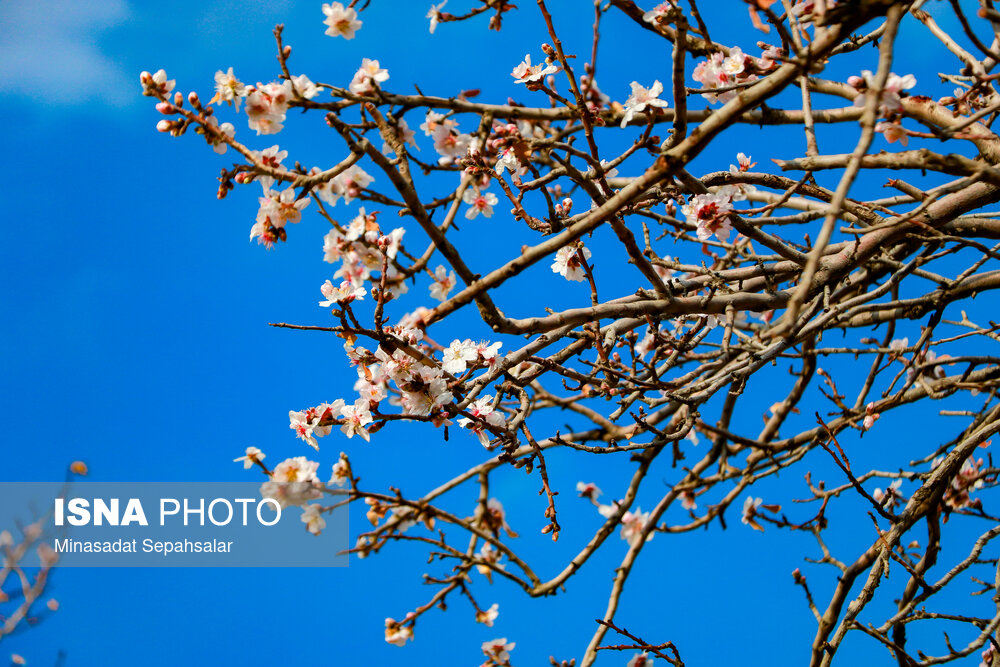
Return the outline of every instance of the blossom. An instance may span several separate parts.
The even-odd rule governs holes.
[[[359,400],[352,405],[345,405],[341,410],[341,416],[345,419],[340,429],[348,438],[352,438],[355,434],[359,435],[367,441],[371,440],[369,434],[364,427],[373,421],[367,402]]]
[[[498,616],[498,603],[493,603],[489,609],[485,610],[477,610],[476,615],[476,622],[481,623],[489,627],[493,627],[494,622]]]
[[[334,2],[333,4],[322,4],[322,10],[325,15],[324,24],[328,26],[325,34],[332,37],[341,36],[348,40],[354,39],[356,33],[361,27],[363,22],[357,19],[357,12],[352,8],[346,8],[339,2]]]
[[[907,146],[909,137],[906,131],[898,121],[892,122],[881,121],[876,124],[875,131],[881,133],[890,144],[898,140],[903,146]]]
[[[694,222],[697,226],[697,237],[703,241],[707,241],[714,233],[720,241],[726,242],[732,229],[727,216],[733,211],[731,198],[724,194],[710,194],[693,195],[681,209],[689,222]]]
[[[505,169],[509,170],[512,175],[523,173],[527,168],[522,166],[516,155],[515,151],[513,147],[508,147],[498,153],[498,160],[495,167],[498,175],[502,175]]]
[[[328,483],[329,484],[341,487],[350,479],[350,468],[348,459],[345,453],[341,452],[338,461],[333,465],[332,472],[332,476]]]
[[[449,273],[445,266],[439,265],[436,269],[434,275],[434,281],[430,286],[430,296],[442,302],[446,300],[448,293],[456,286],[456,277],[454,271]]]
[[[350,92],[361,95],[373,93],[375,89],[375,84],[384,82],[389,78],[389,74],[387,70],[380,67],[378,60],[372,60],[368,58],[363,58],[362,63],[360,67],[355,74],[349,86]]]
[[[902,483],[902,479],[897,479],[888,486],[884,491],[880,488],[876,488],[872,496],[875,501],[884,506],[889,507],[893,507],[896,503],[898,496],[898,491]]]
[[[405,626],[391,618],[385,618],[385,641],[396,646],[404,646],[407,640],[413,640],[413,631],[411,626]]]
[[[251,151],[252,157],[264,166],[276,169],[282,167],[282,161],[288,156],[288,152],[280,149],[279,145],[274,145],[261,151]]]
[[[589,499],[593,504],[597,505],[597,497],[601,495],[602,491],[593,483],[586,483],[580,480],[576,485],[576,489],[579,494],[579,497],[583,497]]]
[[[27,665],[26,659],[22,656],[13,652],[11,655],[11,663],[14,665]]]
[[[340,230],[333,228],[324,236],[324,243],[323,247],[324,255],[324,261],[330,263],[334,263],[341,260],[343,247],[346,242],[346,238]]]
[[[435,150],[444,157],[455,159],[463,157],[468,153],[469,147],[472,141],[472,137],[468,134],[460,133],[451,126],[443,124],[438,124],[435,128],[432,134]]]
[[[251,446],[246,448],[245,456],[234,459],[234,462],[243,462],[244,466],[244,469],[248,469],[258,462],[263,460],[266,456],[261,450],[256,447]]]
[[[405,228],[395,228],[388,235],[384,235],[378,238],[377,242],[380,250],[391,260],[396,258],[401,242],[401,240],[405,233]]]
[[[499,354],[499,350],[502,346],[502,342],[498,342],[490,344],[488,341],[482,341],[477,344],[477,353],[480,360],[481,360],[491,367],[503,356]]]
[[[306,529],[314,535],[319,535],[322,530],[326,526],[326,522],[320,513],[323,508],[317,504],[307,504],[300,518],[302,522],[306,524]]]
[[[752,168],[756,163],[752,161],[752,158],[742,152],[737,152],[737,159],[738,167],[730,164],[730,173],[740,173],[745,172]]]
[[[748,496],[745,500],[743,507],[741,520],[743,524],[748,525],[757,530],[763,531],[764,529],[756,522],[755,517],[762,502],[761,498],[755,498]]]
[[[320,93],[320,88],[314,83],[304,74],[290,78],[294,89],[302,98],[311,99]]]
[[[469,340],[461,341],[457,339],[451,342],[449,348],[445,349],[442,356],[442,366],[443,370],[454,375],[465,371],[467,367],[467,362],[473,361],[477,358],[478,354],[476,346]]]
[[[524,61],[514,68],[511,75],[516,79],[514,83],[521,83],[538,85],[545,76],[557,72],[558,68],[554,65],[550,64],[541,64],[533,66],[531,64],[530,54],[526,54]]]
[[[470,188],[465,191],[463,197],[463,201],[467,204],[471,205],[465,214],[466,218],[471,220],[481,213],[487,218],[491,217],[493,213],[493,206],[498,203],[498,198],[494,193],[488,192],[482,193],[478,189]]]
[[[486,430],[488,426],[499,428],[505,426],[505,420],[502,414],[494,410],[493,396],[487,395],[480,398],[465,409],[471,417],[458,419],[459,427],[467,428],[477,435],[482,445],[488,449],[491,437]]]
[[[166,97],[175,87],[175,80],[168,80],[167,75],[164,69],[160,69],[154,75],[144,71],[140,75],[140,80],[143,86],[149,91],[162,97]]]
[[[696,497],[692,490],[685,490],[680,493],[681,505],[683,509],[689,510],[693,510],[697,508]]]
[[[205,135],[207,140],[212,147],[214,152],[218,154],[225,154],[228,148],[225,137],[232,139],[234,137],[235,129],[232,123],[225,122],[220,125],[216,117],[210,116],[206,122],[207,128]]]
[[[270,481],[263,484],[260,490],[263,497],[276,499],[282,508],[293,505],[301,506],[310,500],[318,499],[322,494],[316,486],[319,482],[315,474],[319,464],[301,456],[287,459],[276,466],[272,472]]]
[[[232,67],[230,67],[227,72],[217,71],[214,77],[216,93],[209,103],[223,102],[235,105],[236,112],[238,112],[243,98],[246,96],[246,86],[234,76]]]
[[[666,16],[672,8],[671,2],[662,2],[654,7],[653,9],[644,13],[642,18],[644,22],[655,24],[657,23],[657,19],[662,16]]]
[[[880,418],[880,414],[874,411],[874,402],[869,402],[866,407],[866,413],[863,422],[863,430],[866,431],[872,428],[876,420]]]
[[[425,121],[418,127],[424,131],[425,136],[433,136],[437,128],[442,125],[449,127],[456,127],[458,122],[432,110],[428,110],[425,116]]]
[[[890,113],[902,111],[901,93],[915,86],[917,81],[911,73],[904,76],[899,76],[890,72],[879,100],[879,112],[884,115]],[[851,77],[848,82],[864,91],[854,98],[854,107],[864,107],[867,102],[867,93],[874,87],[875,77],[870,70],[863,70],[861,77]]]
[[[645,529],[650,517],[650,512],[643,513],[638,506],[634,512],[628,511],[621,517],[621,538],[627,541],[630,547],[635,547],[639,542]],[[653,539],[653,532],[651,529],[644,540],[647,542]]]
[[[289,102],[293,92],[291,82],[287,80],[281,83],[258,84],[257,88],[247,88],[246,107],[249,127],[259,134],[273,134],[282,131]]]
[[[568,280],[575,281],[583,281],[586,275],[582,267],[583,261],[591,258],[591,252],[585,247],[564,246],[557,251],[556,255],[551,268],[554,273],[558,273]]]
[[[415,133],[408,125],[405,119],[400,118],[397,122],[393,132],[401,145],[409,144],[419,151],[419,147],[416,142],[415,137]],[[381,151],[384,155],[395,154],[394,150],[388,141],[384,141]]]
[[[318,450],[318,444],[314,436],[314,427],[309,416],[306,412],[298,411],[289,411],[290,428],[295,431],[297,437]]]
[[[297,456],[293,458],[286,459],[274,467],[271,473],[271,481],[278,482],[313,482],[316,478],[316,471],[319,467],[319,464],[310,460],[303,456]]]
[[[366,290],[362,287],[356,287],[349,281],[343,281],[339,287],[334,287],[329,279],[319,288],[326,300],[318,303],[322,307],[329,307],[335,304],[348,304],[355,300],[363,300]]]
[[[653,107],[666,108],[668,105],[666,101],[657,98],[663,91],[663,86],[658,80],[654,80],[653,85],[648,89],[642,86],[636,81],[631,81],[631,94],[627,99],[625,103],[625,113],[621,122],[621,127],[624,128],[629,121],[633,118],[636,113],[643,111],[648,107]]]
[[[482,645],[482,650],[487,657],[500,664],[509,663],[510,657],[509,651],[513,650],[515,646],[514,642],[508,643],[505,637],[484,642]]]
[[[360,194],[361,190],[365,188],[372,183],[375,179],[360,167],[356,165],[352,166],[340,174],[337,178],[339,189],[344,199],[345,203],[349,203]],[[362,216],[363,218],[363,209],[361,209]]]
[[[271,227],[281,229],[289,222],[298,223],[301,219],[301,212],[310,202],[309,197],[296,198],[295,188],[291,186],[279,193],[268,188],[267,184],[271,179],[263,179],[264,191],[263,196],[259,198],[259,208],[255,223],[262,228]],[[256,235],[252,231],[251,238]]]
[[[436,5],[432,5],[425,18],[430,19],[429,30],[430,35],[434,33],[441,18],[441,9],[447,4],[447,0],[443,0],[442,2]]]
[[[747,65],[751,63],[752,59],[745,55],[739,47],[733,47],[729,52],[728,56],[720,52],[716,52],[697,65],[693,73],[693,78],[700,83],[706,89],[724,88],[738,84],[753,82],[759,79],[757,75],[748,70]],[[701,95],[710,102],[720,101],[724,103],[734,99],[739,92],[735,90],[727,90],[719,93],[706,92]],[[768,69],[763,65],[770,61],[760,61],[757,65],[763,69]]]
[[[491,580],[492,569],[504,570],[504,565],[499,562],[502,558],[502,553],[487,542],[484,543],[477,555],[480,561],[476,566],[478,572]]]
[[[652,660],[650,660],[647,652],[642,652],[637,654],[627,663],[626,667],[652,667]]]

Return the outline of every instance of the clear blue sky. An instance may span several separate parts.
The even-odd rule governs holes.
[[[524,0],[500,34],[486,31],[484,20],[427,31],[424,3],[374,1],[357,38],[350,42],[324,37],[320,2],[208,0],[150,3],[121,0],[30,2],[0,1],[0,172],[6,185],[6,238],[0,249],[7,284],[0,294],[2,480],[53,480],[76,458],[88,461],[94,479],[106,481],[245,481],[248,475],[231,460],[250,444],[263,448],[271,461],[310,453],[288,431],[286,412],[350,394],[352,381],[336,339],[267,327],[271,321],[324,324],[317,286],[329,276],[320,251],[324,228],[314,216],[294,229],[291,242],[270,253],[246,240],[257,206],[249,192],[217,202],[215,176],[231,161],[215,156],[196,135],[174,140],[153,130],[159,116],[139,93],[138,72],[164,67],[180,88],[210,97],[214,71],[232,66],[246,83],[277,77],[271,27],[284,21],[295,73],[345,86],[363,57],[377,58],[392,73],[387,88],[447,95],[481,86],[486,100],[526,94],[512,86],[509,72],[529,51],[537,61],[544,36],[535,3]],[[623,543],[612,543],[572,581],[567,594],[532,602],[506,583],[477,589],[481,603],[500,602],[500,617],[493,630],[474,623],[469,605],[456,597],[447,613],[429,613],[418,623],[416,641],[401,650],[383,642],[383,618],[400,617],[433,594],[419,582],[422,572],[439,573],[413,548],[400,547],[341,570],[58,570],[51,590],[63,607],[38,627],[0,642],[0,664],[15,651],[35,665],[53,664],[60,649],[68,653],[67,665],[288,664],[480,664],[479,643],[503,635],[516,642],[515,665],[579,657],[605,605],[612,569],[626,552]],[[736,657],[745,665],[801,664],[815,624],[789,574],[815,551],[806,536],[751,532],[731,513],[729,529],[655,539],[642,555],[618,619],[646,639],[678,642],[688,665],[718,664]],[[395,483],[417,495],[484,456],[476,441],[455,432],[449,444],[428,429],[403,427],[365,443],[327,437],[319,457],[324,475],[343,448],[372,489]],[[611,12],[598,62],[598,83],[613,98],[623,102],[631,79],[669,81],[669,51]],[[629,469],[628,462],[553,456],[549,460],[560,486],[564,535],[551,566],[539,568],[549,576],[598,524],[591,507],[571,496],[577,479],[595,480],[613,496],[615,473]],[[333,165],[343,148],[318,116],[290,117],[285,133],[252,141],[243,116],[233,119],[239,136],[258,149],[278,142],[306,164]],[[741,149],[761,164],[801,151],[801,134],[743,127],[735,140],[699,159],[695,171],[725,169]],[[537,480],[511,470],[497,478],[493,491],[510,508],[515,529],[531,536],[543,525]],[[918,441],[921,456],[951,434],[936,424],[917,429],[901,420],[878,425],[894,437],[865,439],[855,465],[875,465],[903,443]],[[467,232],[465,245],[482,268],[512,255],[523,241],[512,221],[501,215]],[[937,96],[950,92],[933,77],[941,53],[923,47],[924,37],[910,26],[899,55],[920,80],[919,92]],[[568,50],[588,59],[592,10],[589,2],[551,2]],[[709,17],[715,38],[757,53],[743,3],[733,0]],[[789,476],[763,487],[780,503],[805,494],[800,479]],[[885,661],[888,655],[869,640],[854,638],[843,649],[857,659]],[[828,153],[849,150],[856,128],[823,129]],[[821,600],[834,583],[832,570],[808,569],[810,581]],[[839,78],[876,65],[876,51],[867,48]],[[872,536],[844,534],[830,531],[853,554]],[[524,311],[544,305],[536,294],[522,296]],[[628,655],[607,655],[599,664],[625,664]],[[813,467],[840,481],[818,457]],[[539,541],[528,553],[553,554]],[[655,504],[656,487],[640,505]],[[759,413],[774,399],[761,395]],[[605,268],[621,258],[608,253]],[[674,473],[661,469],[664,485]]]

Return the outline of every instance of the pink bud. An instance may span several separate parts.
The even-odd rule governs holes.
[[[156,110],[162,114],[168,115],[176,113],[176,109],[173,105],[168,102],[160,102],[155,105]]]
[[[164,119],[159,121],[156,126],[157,131],[162,132],[169,132],[172,128],[173,122]]]
[[[174,104],[179,107],[183,107],[184,100],[183,96],[178,90],[174,95]]]
[[[193,91],[188,94],[188,100],[191,105],[196,106],[199,104],[199,97],[196,92]]]

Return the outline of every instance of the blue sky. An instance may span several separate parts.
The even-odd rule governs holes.
[[[263,448],[272,460],[309,453],[287,428],[287,412],[350,394],[353,381],[336,338],[269,328],[268,321],[325,324],[317,287],[329,276],[320,251],[324,229],[315,216],[294,228],[290,242],[269,253],[246,240],[256,209],[256,192],[239,192],[218,203],[215,178],[230,156],[218,159],[196,135],[172,139],[153,130],[159,116],[139,93],[138,72],[165,68],[181,89],[210,97],[213,73],[231,66],[246,83],[277,77],[271,28],[280,20],[294,49],[291,70],[344,86],[364,57],[378,58],[391,74],[389,89],[449,95],[466,88],[483,87],[483,100],[527,95],[513,87],[508,72],[530,51],[537,61],[544,36],[534,3],[524,1],[498,35],[480,21],[427,32],[423,5],[375,0],[355,41],[326,38],[319,2],[220,0],[164,4],[119,1],[18,3],[0,1],[0,109],[8,236],[0,251],[8,282],[0,294],[3,451],[0,480],[43,481],[60,478],[68,461],[85,459],[96,481],[247,481],[247,474],[231,460],[250,444]],[[506,584],[477,587],[480,603],[500,602],[500,618],[493,630],[474,623],[469,605],[456,598],[447,613],[429,613],[417,624],[417,640],[402,650],[384,643],[382,622],[425,602],[434,591],[419,584],[422,572],[435,572],[418,550],[403,545],[346,569],[58,570],[51,590],[63,607],[38,626],[0,642],[0,665],[10,651],[24,654],[32,665],[53,665],[60,650],[70,665],[274,664],[479,664],[479,643],[503,635],[516,642],[515,665],[578,657],[605,605],[611,571],[625,553],[625,543],[609,544],[558,597],[531,601]],[[730,528],[655,539],[636,568],[619,620],[645,638],[678,641],[688,665],[717,664],[739,649],[744,665],[801,662],[815,625],[789,574],[813,548],[806,536],[751,532],[730,516]],[[396,427],[364,443],[327,438],[319,457],[324,475],[343,448],[372,489],[395,484],[416,495],[484,457],[474,440],[454,431],[448,444],[430,429]],[[616,476],[631,468],[626,460],[587,460],[553,453],[549,461],[561,495],[564,537],[554,550],[545,541],[525,536],[527,553],[553,560],[541,572],[551,575],[599,523],[591,507],[570,492],[577,479],[593,480],[613,495]],[[597,81],[614,99],[625,100],[629,81],[669,80],[669,51],[612,12],[606,20]],[[253,140],[244,120],[222,114],[255,149],[279,143],[305,164],[332,165],[344,150],[319,116],[290,116],[285,133]],[[881,465],[903,446],[917,445],[921,456],[952,435],[951,424],[920,424],[901,411],[879,423],[892,438],[868,438],[850,454],[857,467]],[[725,169],[741,149],[764,165],[802,150],[800,133],[745,128],[695,162],[694,172]],[[515,254],[525,239],[503,215],[463,226],[461,242],[477,271]],[[531,537],[543,526],[537,480],[512,470],[499,473],[492,490],[510,509],[514,528]],[[910,24],[899,53],[931,96],[951,92],[932,76],[941,57]],[[589,2],[552,2],[567,50],[588,58],[592,13]],[[551,293],[586,302],[585,292],[571,293],[543,267],[531,276],[543,288],[502,294],[516,314],[538,311]],[[711,17],[714,38],[749,48],[761,36],[751,31],[741,2]],[[821,128],[821,144],[827,152],[849,151],[857,128]],[[800,479],[789,476],[761,486],[783,504],[806,493]],[[888,657],[869,640],[854,638],[843,646],[849,658],[883,661]],[[852,553],[872,539],[841,528],[834,513],[831,537]],[[851,69],[828,74],[839,79],[877,62],[871,48],[851,57]],[[835,583],[831,571],[806,571],[820,600]],[[598,268],[622,261],[616,247],[597,242]],[[486,335],[470,311],[458,319],[462,337]],[[762,391],[744,418],[756,420],[773,399]],[[814,469],[839,482],[829,463],[816,456]],[[666,486],[676,473],[665,467],[656,471]],[[614,655],[598,664],[623,664],[628,656]],[[472,508],[468,491],[456,506]],[[711,622],[722,612],[733,622]]]

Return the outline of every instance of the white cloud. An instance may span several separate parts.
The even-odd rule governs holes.
[[[55,0],[56,1],[0,2],[0,23],[4,28],[0,35],[0,93],[24,96],[48,105],[71,105],[96,102],[113,106],[124,106],[132,101],[127,82],[129,78],[117,63],[101,51],[97,41],[100,31],[124,22],[130,13],[126,0],[102,0],[98,2]]]

